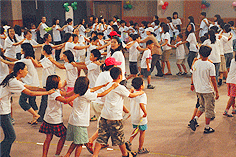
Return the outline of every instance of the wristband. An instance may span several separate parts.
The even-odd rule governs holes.
[[[195,84],[190,84],[193,85]]]

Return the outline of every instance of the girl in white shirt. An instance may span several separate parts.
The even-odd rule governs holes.
[[[15,36],[18,42],[19,41],[20,41],[24,39],[24,37],[21,31],[21,27],[19,25],[15,25],[14,28],[15,32]],[[16,45],[16,58],[19,59],[21,58],[21,48],[19,44],[17,47]]]
[[[25,77],[28,74],[27,67],[23,62],[19,62],[17,63],[16,63],[11,74],[7,75],[0,85],[0,114],[1,126],[3,130],[5,136],[3,141],[0,143],[2,148],[5,148],[1,150],[1,156],[10,156],[11,147],[13,142],[15,141],[16,137],[14,129],[12,125],[10,113],[11,113],[11,105],[10,100],[12,92],[13,93],[20,93],[22,92],[28,95],[35,96],[39,96],[44,95],[51,94],[55,91],[52,90],[47,92],[43,89],[26,85],[19,81],[20,79]],[[37,120],[39,116],[31,107],[28,111],[33,115],[34,115],[35,119]]]
[[[178,32],[181,32],[181,27],[182,23],[180,17],[179,19],[178,14],[179,13],[175,12],[174,11],[173,16],[172,22],[176,30],[178,30]],[[179,34],[175,34],[176,36]]]
[[[72,91],[68,93],[60,91],[59,89],[61,85],[60,77],[56,75],[51,75],[47,77],[46,88],[47,91],[54,89],[55,91],[56,92],[48,96],[48,103],[42,125],[40,127],[39,132],[42,133],[46,134],[46,138],[44,142],[43,149],[43,155],[41,156],[45,157],[47,156],[51,140],[52,140],[53,136],[54,135],[60,138],[58,142],[56,151],[55,156],[59,156],[64,145],[66,137],[66,128],[63,123],[63,116],[62,109],[63,111],[62,103],[66,104],[72,101],[80,95],[78,94],[73,95],[75,91]],[[67,99],[62,96],[71,96]]]
[[[79,35],[83,35],[85,37],[87,32],[85,26],[85,19],[80,19],[79,25],[77,29],[79,30]]]
[[[174,36],[175,38],[174,33],[175,32],[177,31],[178,32],[178,30],[175,30],[175,29],[172,22],[172,18],[171,17],[167,17],[167,24],[169,27],[169,32],[171,40],[170,43],[175,40]],[[178,33],[178,34],[179,34],[180,33]]]
[[[4,31],[4,28],[2,27],[0,27],[0,44],[2,47],[3,48],[4,48],[5,40],[7,37],[7,36]]]
[[[76,28],[77,28],[78,25],[74,26],[72,26],[73,22],[74,21],[70,18],[68,18],[65,23],[66,23],[67,27],[64,28],[65,33],[69,33],[73,34],[73,30]]]

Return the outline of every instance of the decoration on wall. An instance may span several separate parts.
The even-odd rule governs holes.
[[[130,1],[128,1],[124,4],[123,8],[129,10],[133,8],[133,7],[130,3]]]
[[[70,8],[69,10],[69,3],[64,3],[63,6],[64,7],[66,12],[69,12]],[[73,2],[71,5],[71,7],[74,9],[72,10],[77,10],[77,2]]]
[[[210,2],[209,4],[206,0],[202,0],[202,2],[201,9],[205,9],[210,7]]]
[[[236,1],[231,4],[233,5],[231,6],[236,7]]]
[[[159,6],[163,6],[164,4],[163,0],[160,0],[158,4]]]
[[[158,4],[160,6],[161,6],[162,9],[165,10],[168,8],[166,7],[170,4],[167,2],[163,2],[163,0],[160,0]]]

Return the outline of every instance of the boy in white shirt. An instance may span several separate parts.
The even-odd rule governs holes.
[[[176,37],[177,43],[174,45],[172,45],[166,44],[171,47],[176,48],[176,58],[177,62],[176,63],[179,70],[179,72],[175,75],[185,75],[187,74],[187,70],[185,64],[184,65],[185,61],[185,53],[184,44],[187,42],[182,42],[183,36],[184,35],[181,34],[177,35],[177,39]],[[181,64],[184,70],[184,72],[182,72],[181,66]]]
[[[198,119],[202,114],[205,110],[205,119],[206,125],[204,131],[205,134],[212,133],[215,131],[210,127],[209,126],[211,118],[215,116],[214,107],[215,109],[215,98],[216,100],[220,97],[219,96],[216,79],[215,78],[216,74],[214,64],[209,61],[208,57],[211,53],[211,47],[207,46],[201,46],[199,51],[201,58],[194,63],[192,67],[193,70],[192,77],[191,89],[193,92],[194,88],[196,92],[199,99],[199,102],[200,106],[194,119],[190,121],[190,128],[194,131],[196,130],[197,122]],[[214,90],[216,95],[214,99],[214,97]]]
[[[119,145],[123,157],[129,157],[136,156],[136,154],[132,152],[128,153],[126,150],[124,132],[122,119],[123,119],[122,113],[123,111],[123,105],[124,97],[135,97],[143,94],[145,92],[141,91],[135,93],[131,93],[127,90],[125,86],[119,84],[119,85],[108,94],[106,95],[105,102],[104,106],[101,113],[101,118],[99,122],[99,126],[98,137],[95,146],[93,157],[98,157],[98,154],[101,148],[102,143],[103,144],[107,144],[109,138],[112,137],[112,144],[115,145]],[[111,87],[115,82],[119,83],[123,80],[122,77],[122,71],[119,67],[115,67],[110,70],[110,74],[113,80],[114,81],[107,85],[107,88]]]
[[[42,44],[44,41],[43,40],[44,34],[45,34],[53,29],[51,28],[53,27],[48,27],[46,24],[46,18],[44,15],[41,19],[41,22],[37,28],[37,29],[35,30],[40,32],[40,42],[38,43]]]
[[[151,50],[153,49],[154,45],[153,41],[152,40],[148,40],[146,43],[146,48],[147,46],[148,50],[145,50],[142,57],[141,64],[141,76],[147,77],[148,86],[146,87],[149,89],[153,89],[156,87],[150,84],[151,80],[151,73],[150,69],[151,65],[151,58],[152,60]]]
[[[131,113],[131,121],[134,129],[135,129],[132,133],[132,134],[129,140],[125,143],[127,150],[131,151],[131,143],[132,141],[136,136],[140,131],[138,154],[145,154],[150,152],[147,148],[143,148],[143,145],[145,136],[145,132],[147,129],[147,113],[146,109],[147,101],[147,97],[145,93],[141,95],[131,99],[130,101]],[[141,77],[137,77],[132,80],[132,86],[133,86],[135,90],[133,91],[134,93],[138,91],[143,91],[143,90],[145,87],[143,80]],[[137,130],[138,128],[138,131],[135,130]]]
[[[199,30],[200,30],[199,33],[199,37],[205,36],[203,35],[206,33],[208,33],[208,29],[210,25],[207,18],[206,17],[206,12],[202,12],[200,16],[201,20],[202,19]],[[198,31],[197,29],[196,33]]]

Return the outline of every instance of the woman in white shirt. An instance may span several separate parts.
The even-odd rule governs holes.
[[[77,28],[78,25],[74,26],[72,26],[73,22],[74,21],[70,18],[68,18],[65,23],[65,24],[68,26],[64,28],[65,33],[69,33],[73,34],[73,30],[76,28]]]
[[[23,33],[21,31],[21,27],[19,25],[15,25],[14,28],[15,32],[15,36],[18,42],[19,41],[20,41],[24,39]],[[16,58],[19,59],[21,58],[21,48],[19,44],[17,47],[16,45]]]
[[[85,19],[80,19],[79,25],[77,29],[79,30],[79,35],[81,35],[85,37],[87,32],[85,26]]]
[[[6,156],[6,157],[10,156],[11,147],[16,138],[16,135],[14,129],[12,125],[10,113],[11,113],[11,105],[10,100],[12,92],[13,93],[20,93],[22,92],[28,95],[34,96],[38,96],[51,94],[55,91],[52,90],[47,92],[43,89],[26,85],[19,81],[20,79],[25,77],[28,74],[27,67],[23,62],[19,62],[17,63],[16,63],[11,74],[7,75],[3,82],[0,85],[0,114],[1,126],[5,136],[3,141],[0,144],[3,149],[1,151],[1,156]],[[31,107],[28,111],[33,115],[36,121],[39,117],[39,116]],[[31,90],[36,90],[34,91]]]

